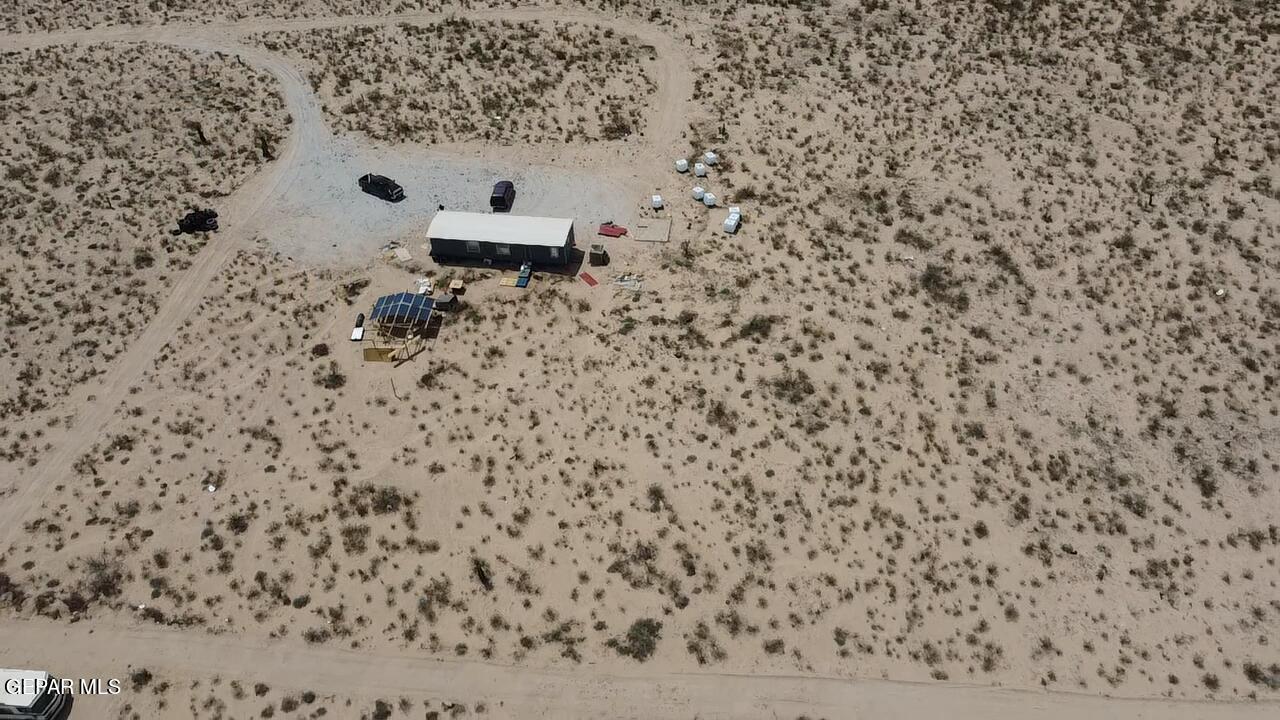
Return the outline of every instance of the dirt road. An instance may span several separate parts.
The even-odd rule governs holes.
[[[289,690],[390,698],[405,695],[466,703],[485,701],[493,717],[550,718],[674,719],[815,718],[981,718],[992,720],[1115,718],[1165,720],[1246,720],[1278,717],[1280,704],[1176,702],[1157,699],[1111,699],[1079,694],[1038,692],[942,683],[917,684],[877,680],[790,676],[756,676],[712,673],[665,673],[657,668],[639,665],[627,672],[606,672],[589,665],[561,669],[543,669],[430,658],[406,654],[356,652],[284,641],[266,643],[225,636],[199,636],[158,628],[94,629],[82,624],[67,626],[42,621],[0,622],[0,665],[51,668],[68,675],[121,676],[129,665],[202,678],[218,675]],[[88,697],[81,708],[112,703]]]

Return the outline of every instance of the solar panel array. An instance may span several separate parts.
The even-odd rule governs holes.
[[[386,324],[398,324],[419,325],[426,324],[430,317],[434,306],[434,299],[423,295],[405,292],[380,297],[376,300],[370,315],[371,320]]]

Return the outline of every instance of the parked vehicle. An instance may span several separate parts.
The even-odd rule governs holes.
[[[178,220],[178,233],[210,232],[218,230],[218,213],[211,209],[198,209],[190,212]]]
[[[507,212],[511,210],[514,203],[515,193],[514,185],[512,181],[503,180],[495,184],[490,199],[490,206],[494,211],[503,212]]]
[[[62,720],[69,716],[72,700],[70,693],[56,691],[58,680],[45,671],[0,669],[0,718],[7,720]]]
[[[404,198],[403,188],[393,180],[384,176],[373,174],[367,174],[360,177],[358,181],[359,186],[362,191],[390,202],[398,202]]]

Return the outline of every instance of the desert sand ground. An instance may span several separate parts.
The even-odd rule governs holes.
[[[22,160],[5,179],[10,334],[0,489],[0,634],[0,664],[53,663],[121,644],[94,672],[154,674],[130,696],[97,702],[113,716],[279,717],[491,714],[498,717],[877,717],[946,710],[957,716],[1261,717],[1278,711],[1277,331],[1280,315],[1277,24],[1266,3],[865,3],[808,6],[388,8],[384,17],[351,17],[340,3],[255,8],[230,2],[111,13],[92,6],[22,3],[2,40],[7,153]],[[510,172],[531,189],[516,211],[574,214],[583,246],[598,220],[646,221],[649,194],[668,197],[671,242],[607,241],[614,261],[590,288],[573,274],[540,273],[527,291],[497,286],[503,270],[436,266],[420,247],[433,209],[481,204],[491,179]],[[347,337],[354,314],[421,277],[467,280],[463,305],[409,363],[367,364]],[[748,213],[737,236],[718,231],[725,212],[696,204],[670,162],[714,148],[723,158],[700,183]],[[227,223],[207,241],[169,238],[170,218],[190,203],[217,205]],[[405,182],[409,200],[392,208],[354,192],[354,176],[380,167]],[[240,667],[256,647],[273,660],[262,696]],[[45,173],[53,156],[75,177],[55,184]],[[391,677],[349,681],[349,662]],[[643,278],[638,289],[609,282],[623,272]],[[184,638],[207,648],[178,658]],[[531,68],[493,77],[523,57]],[[379,252],[394,241],[410,259]]]

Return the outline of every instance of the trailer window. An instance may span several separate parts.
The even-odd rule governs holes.
[[[560,249],[552,246],[549,250],[550,257],[553,259],[560,259]]]
[[[475,241],[466,241],[466,252],[474,254],[480,254],[480,249],[479,242]]]
[[[500,256],[511,256],[511,250],[509,245],[496,245],[496,254]]]

